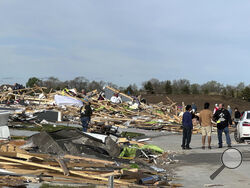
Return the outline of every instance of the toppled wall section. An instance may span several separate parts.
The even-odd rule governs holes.
[[[76,129],[71,129],[69,130],[61,130],[49,133],[47,132],[42,132],[38,134],[32,136],[29,140],[27,146],[32,146],[32,148],[36,148],[39,152],[51,154],[62,155],[68,154],[75,155],[81,155],[85,154],[90,155],[99,155],[97,156],[104,155],[114,157],[118,157],[121,150],[115,142],[108,136],[106,138],[104,143],[100,140],[90,135],[82,133],[82,132]]]

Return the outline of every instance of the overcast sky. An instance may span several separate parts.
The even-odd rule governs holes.
[[[90,80],[105,81],[110,81],[122,86],[134,83],[139,84],[154,77],[160,80],[171,80],[183,78],[189,79],[193,83],[202,83],[213,80],[226,84],[236,84],[242,81],[249,85],[250,78],[250,0],[244,0],[239,1],[223,0],[196,1],[190,0],[102,0],[0,0],[0,83],[12,83],[16,82],[25,83],[29,77],[35,76],[39,78],[54,76],[62,80],[68,80],[82,75]]]

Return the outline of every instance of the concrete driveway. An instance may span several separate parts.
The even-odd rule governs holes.
[[[170,135],[155,137],[153,137],[151,143],[159,146],[166,150],[176,151],[178,153],[175,157],[179,162],[174,169],[176,175],[176,179],[174,182],[183,184],[184,187],[196,188],[205,187],[223,187],[227,188],[236,187],[250,187],[250,145],[246,144],[237,144],[234,139],[231,133],[232,146],[238,149],[242,152],[243,156],[243,161],[240,167],[236,169],[229,169],[225,168],[214,180],[210,180],[210,175],[221,166],[220,158],[222,153],[228,148],[225,142],[225,136],[223,136],[224,146],[223,148],[218,148],[217,134],[215,132],[212,136],[212,150],[207,149],[203,150],[201,148],[201,134],[193,135],[191,144],[192,150],[181,150],[181,143],[182,135]]]

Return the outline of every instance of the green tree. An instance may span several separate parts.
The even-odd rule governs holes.
[[[165,90],[166,94],[172,94],[172,85],[170,80],[167,80],[165,84]]]
[[[226,91],[226,95],[230,96],[231,97],[235,97],[236,95],[236,88],[234,86],[228,85],[225,87]]]
[[[240,82],[236,87],[236,96],[235,97],[237,98],[241,96],[242,94],[243,89],[244,91],[245,85],[243,82]]]
[[[30,77],[32,78],[29,78],[26,84],[26,87],[30,87],[28,88],[34,87],[35,83],[36,85],[40,85],[38,84],[42,81],[41,80],[35,77]]]
[[[223,87],[223,85],[217,82],[212,80],[213,81],[210,81],[206,83],[201,86],[201,89],[204,94],[221,94]]]
[[[200,94],[200,85],[198,84],[193,84],[190,86],[191,94]]]
[[[131,84],[123,91],[127,94],[135,95],[138,91],[136,84],[131,85]]]
[[[174,95],[175,94],[190,94],[190,81],[186,79],[180,79],[178,80],[174,80],[172,86]]]
[[[147,93],[154,94],[154,91],[152,83],[149,81],[144,84],[144,89],[145,89]]]
[[[250,87],[245,87],[245,88],[242,92],[242,96],[244,100],[246,100],[250,102]]]
[[[181,94],[190,94],[190,87],[187,85],[186,85],[182,87],[181,90]]]

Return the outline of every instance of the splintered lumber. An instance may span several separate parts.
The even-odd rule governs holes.
[[[101,177],[107,177],[111,176],[122,175],[121,172],[120,172],[117,170],[113,171],[115,172],[104,173],[106,174],[100,174]]]
[[[63,171],[64,175],[68,176],[69,175],[69,171],[65,163],[62,159],[56,158],[56,160],[59,164],[61,168]]]
[[[97,180],[85,179],[73,176],[66,176],[59,174],[49,172],[45,172],[44,174],[50,176],[54,177],[49,181],[53,181],[54,178],[61,178],[67,180],[71,181],[73,180],[78,183],[90,183],[95,185],[100,184],[98,185],[103,184],[107,184],[108,182],[100,180]],[[44,177],[41,178],[44,180],[45,180]],[[46,180],[47,182],[48,180],[48,179]]]
[[[0,151],[3,152],[13,152],[24,153],[28,153],[26,151],[21,149],[17,146],[9,143],[4,143],[6,144],[2,144],[0,147]]]
[[[118,141],[116,142],[121,143],[129,142],[130,141],[126,138],[118,138]]]
[[[96,163],[84,161],[84,162],[71,163],[67,163],[67,167],[69,168],[72,167],[70,168],[74,167],[78,167],[91,168],[103,168],[107,166],[103,163]]]
[[[145,144],[135,141],[129,141],[130,144],[134,144],[139,146],[140,147],[144,146]]]
[[[41,160],[43,161],[44,159],[40,157],[37,157],[27,154],[12,152],[0,152],[0,156],[13,157],[27,159],[25,160],[36,159]]]
[[[123,96],[130,99],[132,102],[133,100],[133,98],[125,94],[120,92],[120,91],[115,89],[108,86],[104,86],[109,89],[115,93],[119,93],[119,95]]]
[[[3,160],[7,161],[16,162],[18,163],[27,165],[32,166],[43,168],[56,171],[64,173],[62,172],[64,172],[61,168],[57,167],[54,167],[46,165],[39,164],[32,162],[23,161],[19,160],[6,157],[0,156],[0,159]],[[91,179],[95,179],[99,180],[108,181],[108,178],[106,178],[94,175],[88,175],[84,173],[78,172],[72,171],[74,170],[69,170],[69,173],[75,175],[76,175],[87,178]],[[130,183],[124,182],[120,180],[114,180],[115,183],[126,185],[130,185]]]
[[[104,160],[97,159],[84,157],[70,155],[66,154],[68,155],[64,155],[64,158],[73,159],[83,160],[91,162],[100,163],[102,163],[111,165],[115,164],[115,162]]]
[[[47,169],[39,169],[35,170],[33,169],[29,170],[29,169],[13,168],[7,168],[8,170],[17,174],[22,175],[39,175],[48,171]]]

